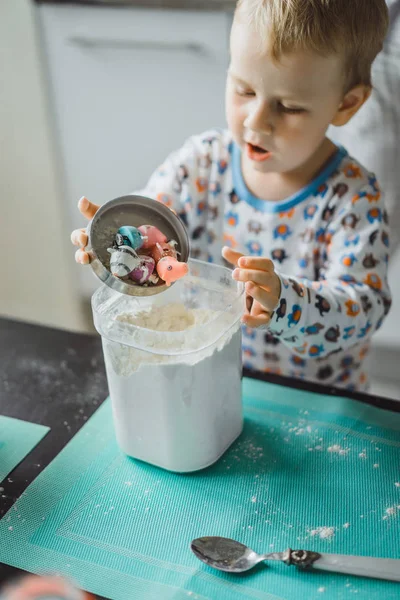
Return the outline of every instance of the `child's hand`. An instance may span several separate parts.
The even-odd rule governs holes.
[[[71,240],[73,244],[81,247],[76,251],[75,258],[76,262],[85,265],[90,263],[90,255],[85,251],[88,241],[88,237],[86,232],[86,228],[81,228],[83,229],[74,230],[71,235]],[[99,208],[99,206],[90,202],[87,198],[83,197],[79,200],[78,208],[84,217],[91,220]]]
[[[271,314],[278,304],[281,292],[281,285],[279,277],[275,272],[273,262],[266,258],[245,256],[225,246],[222,251],[223,257],[237,268],[233,271],[233,276],[235,280],[245,282],[245,288],[247,296],[254,300],[251,304],[246,298],[246,304],[247,312],[243,315],[242,322],[248,326],[254,328],[269,324]]]

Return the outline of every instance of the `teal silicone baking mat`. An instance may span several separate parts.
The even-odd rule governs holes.
[[[49,428],[42,425],[32,423],[0,415],[0,482],[10,473],[41,440],[48,433]]]
[[[198,536],[219,535],[235,538],[261,552],[298,548],[327,552],[400,558],[400,415],[383,411],[343,398],[318,395],[251,380],[243,380],[245,425],[243,434],[215,466],[195,474],[177,475],[128,458],[119,451],[114,438],[110,402],[106,401],[70,443],[38,477],[0,523],[0,560],[32,572],[56,572],[67,576],[85,589],[114,600],[244,600],[297,600],[366,598],[399,599],[400,584],[331,574],[300,572],[283,564],[274,563],[239,577],[217,572],[199,562],[189,550],[190,541]]]

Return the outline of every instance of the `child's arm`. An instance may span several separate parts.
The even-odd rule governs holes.
[[[262,295],[259,289],[260,274],[254,288],[248,287],[248,293],[263,305],[270,318],[268,325],[270,331],[294,352],[306,357],[320,357],[366,340],[380,327],[392,304],[387,279],[387,269],[389,254],[389,240],[386,211],[377,191],[371,189],[348,199],[345,206],[339,206],[326,232],[327,240],[326,246],[327,252],[319,281],[301,279],[269,269],[267,274],[269,281],[267,288],[275,283],[278,274],[281,284],[281,291],[279,300],[271,316],[271,307],[276,298],[275,291],[264,290]],[[238,268],[238,278],[243,281],[249,281],[247,269]]]

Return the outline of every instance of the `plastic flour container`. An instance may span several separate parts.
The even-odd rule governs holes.
[[[161,294],[149,297],[134,297],[121,294],[105,286],[96,291],[91,300],[96,330],[101,334],[117,440],[122,451],[130,456],[172,471],[187,472],[203,469],[215,462],[241,433],[243,424],[241,390],[242,367],[240,318],[243,311],[243,284],[233,281],[230,269],[194,260],[189,262],[189,274]]]

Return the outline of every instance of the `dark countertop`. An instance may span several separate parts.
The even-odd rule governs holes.
[[[0,519],[4,515],[28,486],[62,449],[108,395],[108,391],[102,354],[100,337],[72,333],[0,318],[0,414],[42,424],[52,429],[36,447],[0,484],[4,489],[0,498]],[[18,570],[0,563],[0,585],[17,574]]]
[[[53,459],[93,413],[108,395],[108,390],[102,353],[100,337],[95,335],[77,334],[55,329],[0,318],[0,414],[49,426],[51,430],[32,452],[0,484],[5,489],[0,498],[0,518],[4,515],[28,486]],[[385,409],[400,412],[400,402],[359,393],[353,393],[306,382],[272,375],[256,375],[257,379],[325,394],[341,395]],[[0,585],[17,573],[15,569],[0,563]],[[246,371],[246,376],[255,376]]]
[[[38,3],[43,4],[73,4],[122,7],[141,7],[141,8],[194,10],[211,11],[222,11],[233,12],[234,8],[236,4],[236,0],[34,0]]]

